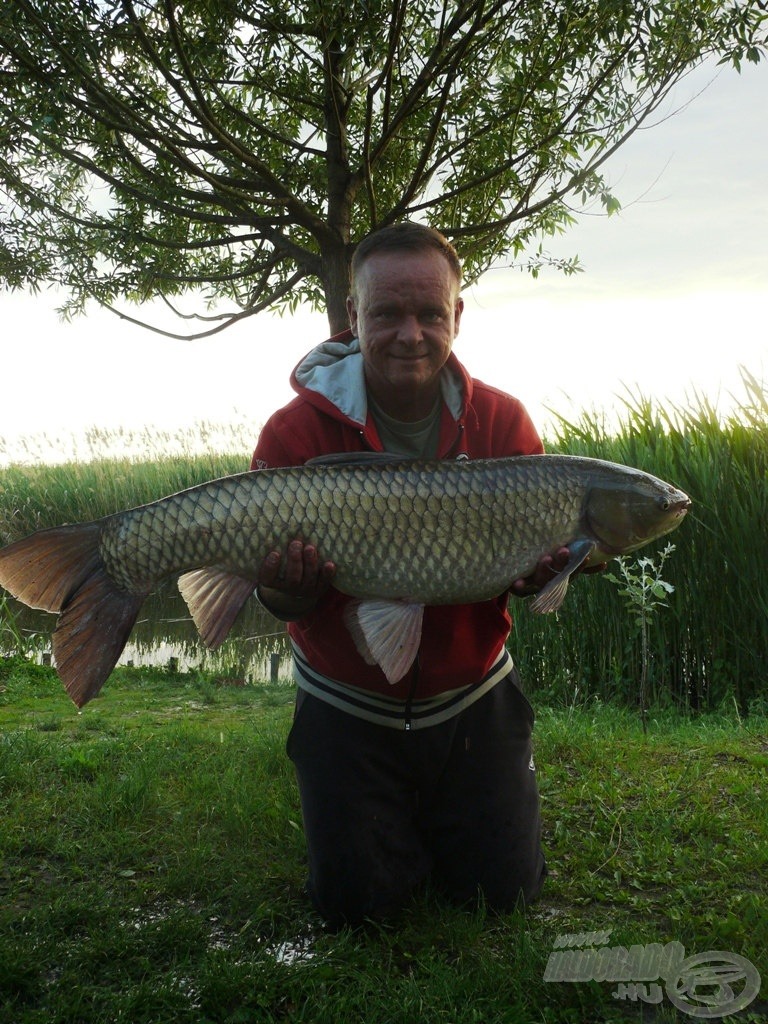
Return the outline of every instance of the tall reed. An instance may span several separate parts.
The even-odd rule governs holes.
[[[4,543],[37,529],[69,522],[87,521],[148,502],[213,478],[244,471],[248,468],[249,452],[215,453],[162,456],[149,460],[121,457],[83,462],[67,462],[55,465],[11,465],[0,471],[0,541]]]
[[[768,392],[765,385],[744,370],[745,398],[739,410],[723,421],[709,402],[700,399],[686,408],[672,409],[642,397],[627,397],[620,427],[610,434],[600,416],[584,414],[578,422],[561,421],[548,445],[549,451],[594,456],[641,468],[682,487],[692,498],[693,508],[673,538],[676,550],[665,566],[665,579],[675,587],[667,608],[656,617],[649,635],[651,699],[692,708],[713,708],[733,698],[744,711],[753,701],[765,701],[764,667],[768,658],[768,584],[764,567],[768,562]],[[595,697],[636,702],[641,671],[641,639],[611,582],[593,577],[577,580],[556,622],[517,611],[512,645],[531,686],[571,700]]]

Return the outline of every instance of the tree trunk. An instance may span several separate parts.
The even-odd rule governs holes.
[[[346,78],[344,67],[347,55],[341,41],[333,37],[328,40],[324,52],[324,115],[326,134],[326,165],[328,189],[328,220],[329,236],[321,243],[322,279],[331,334],[338,334],[349,326],[346,305],[349,288],[349,274],[352,250],[349,244],[351,235],[351,217],[354,195],[359,184],[350,169],[347,129],[347,119],[350,107],[351,93],[343,84]]]
[[[349,292],[349,278],[351,259],[351,248],[340,242],[332,247],[327,247],[322,256],[322,279],[325,295],[327,316],[331,335],[337,334],[345,330],[349,325],[346,303]]]

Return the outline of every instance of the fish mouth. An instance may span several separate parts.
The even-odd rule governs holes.
[[[691,499],[686,495],[670,503],[669,513],[671,524],[670,529],[674,528],[683,517],[685,516],[692,505]]]

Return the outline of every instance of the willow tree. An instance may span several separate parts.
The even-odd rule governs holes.
[[[736,66],[765,54],[764,2],[585,0],[167,0],[8,0],[0,13],[0,276],[6,287],[63,285],[69,316],[93,299],[109,308],[163,297],[173,309],[185,292],[194,296],[201,335],[262,311],[309,302],[326,308],[333,331],[344,325],[349,261],[357,240],[374,227],[411,217],[438,226],[455,242],[471,281],[500,256],[536,266],[542,238],[567,228],[574,200],[617,205],[601,174],[606,160],[659,106],[682,75],[712,54]]]

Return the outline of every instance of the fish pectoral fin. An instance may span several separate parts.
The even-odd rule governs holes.
[[[352,636],[358,651],[368,664],[376,664],[381,668],[390,684],[395,684],[406,674],[415,659],[420,643],[424,608],[422,604],[396,600],[367,600],[350,602],[345,611],[344,621]]]
[[[188,607],[197,628],[206,646],[210,649],[215,649],[225,640],[236,618],[255,588],[254,582],[217,567],[204,567],[186,573],[178,578],[178,588]]]
[[[552,612],[558,610],[562,603],[567,592],[570,577],[589,557],[596,548],[594,541],[585,540],[575,542],[569,545],[570,557],[566,566],[531,600],[530,607],[533,612],[541,614]]]

